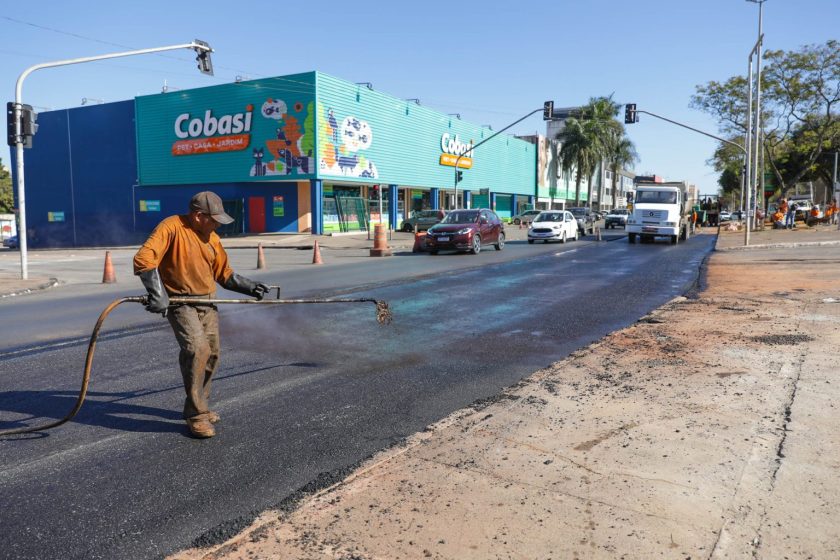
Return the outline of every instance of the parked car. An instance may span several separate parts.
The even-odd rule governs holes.
[[[576,219],[570,212],[558,210],[550,210],[544,211],[537,215],[528,231],[528,243],[532,244],[537,240],[541,240],[547,243],[548,241],[555,240],[565,243],[567,239],[578,240],[578,228]]]
[[[18,236],[12,236],[3,240],[3,246],[11,249],[15,249],[19,248],[19,241]]]
[[[567,210],[572,213],[576,219],[579,232],[582,235],[590,234],[594,233],[595,216],[588,207],[572,207]]]
[[[530,224],[541,212],[541,210],[526,210],[517,214],[512,217],[512,223],[516,225],[525,224]]]
[[[618,226],[625,227],[629,216],[629,211],[625,208],[613,209],[606,215],[605,222],[605,229],[610,229]]]
[[[416,225],[418,231],[428,230],[431,226],[440,222],[445,215],[445,212],[441,210],[420,210],[418,211],[414,211],[409,218],[403,221],[401,229],[405,232],[413,232]]]
[[[432,254],[436,254],[441,250],[467,251],[478,255],[483,245],[494,244],[496,250],[502,250],[505,242],[504,225],[496,213],[489,209],[481,209],[462,209],[450,211],[441,222],[433,226],[427,231],[425,248]]]
[[[731,213],[728,211],[721,211],[719,215],[719,220],[720,222],[729,221],[732,219]]]

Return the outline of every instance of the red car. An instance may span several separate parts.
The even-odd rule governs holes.
[[[428,229],[426,237],[426,248],[432,255],[437,254],[439,250],[468,251],[476,255],[481,251],[482,245],[493,244],[497,250],[502,250],[505,242],[504,225],[496,213],[489,209],[459,209],[450,211],[442,221]]]

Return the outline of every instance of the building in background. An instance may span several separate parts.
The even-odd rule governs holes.
[[[535,205],[537,174],[537,146],[508,135],[498,135],[475,150],[473,146],[493,134],[491,130],[377,91],[368,84],[355,84],[316,71],[300,74],[143,96],[131,100],[41,113],[33,147],[25,151],[28,237],[31,247],[131,244],[141,242],[163,217],[186,212],[187,203],[195,192],[208,189],[219,193],[235,222],[219,229],[221,235],[271,232],[320,234],[345,231],[363,231],[380,221],[396,229],[411,210],[490,206],[504,219],[524,205]],[[462,178],[455,189],[456,161]]]

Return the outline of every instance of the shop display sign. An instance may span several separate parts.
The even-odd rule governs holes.
[[[472,167],[473,143],[472,139],[467,143],[462,142],[457,133],[453,137],[449,132],[442,134],[440,144],[442,153],[439,159],[440,165],[455,166],[457,161],[458,168],[465,169],[469,169]]]
[[[271,78],[170,93],[137,97],[135,101],[140,185],[184,184],[276,180],[296,180],[312,178],[316,175],[315,140],[315,96],[314,73],[284,78]]]
[[[273,217],[284,217],[284,196],[273,196]]]
[[[139,200],[139,208],[140,212],[160,212],[160,200]]]
[[[48,213],[48,222],[65,222],[65,213],[62,211],[53,211]]]

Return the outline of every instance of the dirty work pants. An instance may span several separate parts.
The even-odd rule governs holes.
[[[219,341],[218,312],[215,306],[180,305],[170,308],[167,316],[180,347],[179,362],[186,394],[183,411],[183,418],[205,417],[210,410],[208,403],[212,377],[218,365],[219,353]]]

